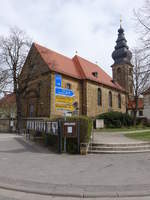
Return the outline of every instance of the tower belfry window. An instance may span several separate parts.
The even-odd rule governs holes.
[[[117,80],[121,80],[121,71],[120,66],[117,70]]]
[[[132,75],[132,69],[130,67],[129,71],[129,75]]]

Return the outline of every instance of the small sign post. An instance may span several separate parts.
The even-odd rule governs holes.
[[[77,137],[77,123],[75,122],[64,122],[64,137],[67,136],[65,137],[70,138]]]
[[[58,122],[58,152],[61,153],[62,153],[62,132],[61,134],[62,128],[61,129],[62,125],[60,119]]]
[[[78,152],[79,154],[80,150],[80,139],[79,122],[69,122],[65,121],[63,124],[63,129],[64,145],[64,152],[66,152],[66,146],[67,138],[77,138],[78,148],[77,146]]]
[[[66,153],[66,136],[64,136],[64,153]]]
[[[77,141],[78,149],[78,153],[80,153],[80,122],[78,120],[77,125]]]

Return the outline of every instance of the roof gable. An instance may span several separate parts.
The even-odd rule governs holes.
[[[37,77],[37,76],[47,72],[49,72],[49,68],[47,62],[44,61],[41,55],[35,46],[35,44],[33,43],[30,49],[24,64],[22,68],[21,72],[19,76],[19,81],[23,82],[26,81],[28,82],[29,81],[32,79],[32,80]]]
[[[39,52],[44,61],[48,64],[50,70],[53,71],[65,74],[76,78],[81,79],[80,73],[79,72],[75,64],[72,59],[69,58],[53,51],[44,47],[41,46],[37,44],[34,44],[37,49]]]

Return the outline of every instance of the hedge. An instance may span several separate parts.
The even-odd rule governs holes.
[[[80,126],[80,143],[84,143],[89,142],[91,136],[92,126],[92,119],[86,116],[81,116],[77,117],[68,117],[67,116],[66,121],[74,121],[79,122]]]
[[[61,120],[61,122],[67,121],[68,122],[79,122],[80,126],[80,143],[88,143],[90,139],[92,130],[92,119],[86,116],[80,116],[76,117],[72,116],[74,117],[61,117],[53,119],[54,121],[59,120]],[[77,153],[77,138],[67,138],[67,144],[66,149],[67,147],[67,152],[72,153]],[[44,136],[45,138],[45,144],[52,146],[54,146],[56,148],[58,143],[57,138],[57,136],[53,136],[49,135],[48,136]],[[62,148],[63,146],[63,139],[62,141]]]
[[[107,112],[99,115],[96,117],[99,119],[104,119],[105,126],[108,128],[119,128],[123,126],[128,126],[126,127],[133,125],[133,121],[132,117],[125,113],[118,112],[112,111],[111,112]]]

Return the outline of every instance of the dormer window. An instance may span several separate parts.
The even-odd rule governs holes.
[[[98,72],[92,72],[92,75],[97,78],[98,76]]]

